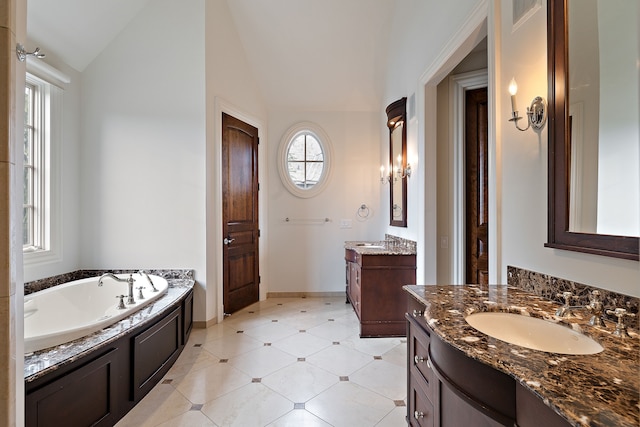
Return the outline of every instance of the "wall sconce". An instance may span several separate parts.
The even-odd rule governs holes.
[[[518,114],[515,97],[517,90],[517,83],[513,77],[509,85],[509,92],[511,96],[511,100],[512,118],[508,120],[514,122],[516,128],[521,131],[525,131],[531,127],[535,131],[540,131],[545,125],[547,118],[547,106],[546,102],[543,98],[538,96],[534,98],[529,108],[528,106],[526,113],[528,122],[527,128],[522,128],[518,126],[518,120],[523,119]]]
[[[382,165],[380,168],[380,180],[381,184],[391,183],[392,181],[395,182],[399,179],[403,179],[411,177],[411,167],[408,162],[406,168],[402,168],[401,162],[401,158],[399,156],[398,163],[398,167],[395,168],[395,174],[394,172],[394,168],[390,165],[386,174],[385,173],[385,167]]]

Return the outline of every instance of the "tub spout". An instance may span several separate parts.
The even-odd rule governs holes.
[[[153,282],[149,276],[144,270],[140,270],[139,273],[141,275],[145,276],[150,285],[151,285],[153,292],[158,292],[158,290],[155,286]]]
[[[133,293],[133,289],[134,281],[131,274],[130,274],[128,279],[120,279],[115,275],[111,273],[105,273],[99,278],[98,282],[98,286],[102,286],[104,279],[108,277],[118,282],[126,282],[128,285],[128,291],[127,304],[135,304]]]

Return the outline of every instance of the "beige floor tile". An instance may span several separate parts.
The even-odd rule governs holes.
[[[407,425],[406,419],[407,411],[406,406],[401,406],[395,408],[376,425],[376,427],[406,427]]]
[[[274,421],[293,409],[293,403],[263,385],[259,383],[252,383],[203,405],[202,412],[219,426],[245,426],[249,427],[264,426]]]
[[[398,345],[386,353],[382,354],[382,359],[386,361],[402,367],[406,369],[407,363],[407,347],[406,342]]]
[[[332,345],[332,341],[306,333],[298,333],[273,343],[274,347],[286,352],[296,357],[307,357],[320,351]]]
[[[291,411],[267,426],[268,427],[331,427],[331,425],[305,410],[296,409]]]
[[[244,354],[233,358],[229,360],[229,364],[253,378],[262,378],[284,367],[297,362],[297,358],[289,354],[270,346],[264,346]]]
[[[380,356],[401,344],[401,338],[360,338],[358,334],[356,334],[342,341],[341,344],[372,356]]]
[[[407,392],[406,379],[406,367],[401,367],[383,360],[374,360],[373,362],[349,376],[349,380],[385,397],[394,400],[404,400]]]
[[[161,423],[172,419],[188,411],[192,407],[192,403],[170,385],[160,383],[154,387],[148,395],[121,420],[115,425],[118,427],[153,427]]]
[[[170,420],[158,425],[158,427],[217,427],[216,424],[207,417],[200,411],[189,411]]]
[[[382,420],[395,406],[392,401],[355,384],[349,381],[338,383],[305,404],[305,409],[335,427],[373,426]]]
[[[229,337],[225,337],[203,344],[204,348],[215,356],[221,359],[227,359],[251,351],[264,345],[264,343],[251,337],[238,333]]]
[[[265,343],[272,343],[295,334],[299,332],[299,330],[287,325],[277,322],[270,322],[262,325],[244,330],[244,334]]]
[[[263,384],[273,390],[281,394],[288,399],[295,403],[303,403],[316,396],[339,381],[339,377],[311,364],[304,362],[297,362],[267,376],[262,379]]]
[[[318,326],[308,329],[307,332],[322,338],[329,339],[336,341],[341,341],[359,332],[355,325],[351,326],[341,322],[329,321]]]
[[[339,376],[347,376],[360,369],[374,361],[373,357],[341,345],[333,345],[307,358],[306,361],[327,371]]]
[[[209,367],[190,373],[182,378],[173,381],[172,384],[178,391],[193,403],[204,403],[214,399],[224,394],[237,389],[247,384],[251,383],[251,378],[227,363],[219,363]]]

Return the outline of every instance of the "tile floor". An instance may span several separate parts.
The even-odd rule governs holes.
[[[402,338],[359,338],[359,324],[351,306],[342,298],[274,298],[254,304],[208,329],[194,329],[181,356],[160,383],[125,417],[118,423],[116,427],[189,426],[304,427],[308,426],[391,427],[406,426],[406,340]]]

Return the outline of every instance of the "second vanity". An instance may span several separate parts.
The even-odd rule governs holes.
[[[631,337],[623,339],[613,335],[614,327],[610,322],[605,329],[589,326],[589,315],[577,312],[574,318],[560,319],[554,315],[558,304],[529,292],[509,286],[413,286],[404,286],[407,293],[408,357],[408,371],[407,420],[411,426],[483,426],[516,425],[521,427],[536,426],[638,426],[640,422],[639,394],[640,390],[640,341],[636,332],[630,331]],[[558,354],[532,350],[502,341],[479,332],[464,320],[469,314],[488,311],[506,312],[564,323],[599,342],[605,350],[597,354],[583,355]]]
[[[375,337],[406,336],[406,324],[404,318],[406,304],[402,286],[411,283],[415,283],[416,261],[415,249],[388,240],[380,242],[345,242],[346,282],[346,292],[348,300],[352,305],[360,322],[360,337]]]

